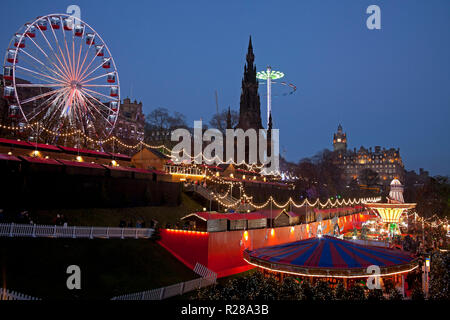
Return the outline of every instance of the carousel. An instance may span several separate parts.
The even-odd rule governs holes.
[[[418,267],[417,259],[408,252],[381,247],[363,245],[329,236],[322,236],[285,244],[244,251],[244,258],[248,263],[261,269],[264,274],[273,276],[281,280],[286,276],[292,276],[313,282],[319,279],[327,281],[332,285],[342,281],[346,288],[371,276],[368,268],[372,266],[378,266],[381,283],[388,278],[399,286],[404,285],[405,275]]]

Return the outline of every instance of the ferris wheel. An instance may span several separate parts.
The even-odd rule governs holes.
[[[4,87],[4,97],[8,102],[8,118],[16,127],[37,124],[48,134],[47,141],[55,141],[60,137],[75,132],[80,132],[93,139],[99,140],[107,138],[112,132],[116,123],[120,106],[120,86],[118,72],[113,58],[106,44],[98,33],[89,25],[76,17],[65,14],[50,14],[25,24],[13,37],[5,55],[3,75]]]

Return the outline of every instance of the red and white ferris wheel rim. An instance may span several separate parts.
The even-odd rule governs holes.
[[[36,19],[20,28],[11,41],[5,56],[4,66],[12,67],[13,74],[11,84],[14,89],[14,99],[24,121],[30,125],[35,118],[45,126],[50,124],[50,131],[64,133],[71,130],[80,130],[90,137],[86,130],[95,131],[95,137],[100,140],[106,138],[112,133],[118,118],[120,103],[120,85],[119,76],[114,59],[108,47],[103,39],[90,25],[78,18],[65,14],[50,14]],[[47,93],[24,99],[19,96],[20,88],[47,88]],[[16,76],[18,70],[28,75],[23,78],[31,83],[17,83]],[[25,110],[31,107],[24,104],[44,100],[31,112]],[[28,52],[27,44],[41,55],[36,57],[33,53]],[[36,83],[28,80],[29,78],[40,79],[45,83]],[[62,119],[68,121],[70,126],[61,127]],[[12,63],[9,55],[11,50],[15,50]],[[3,77],[5,88],[10,83]],[[21,58],[28,62],[20,64],[19,53]],[[45,28],[39,26],[39,22],[47,24]],[[57,21],[54,28],[52,22],[56,17]],[[101,79],[106,79],[106,83],[100,83]],[[66,25],[66,21],[71,21],[71,25]],[[81,29],[81,35],[75,31]],[[42,43],[38,43],[38,34]],[[106,94],[109,87],[110,95]],[[93,41],[87,40],[92,36]],[[116,102],[113,109],[112,102]],[[107,99],[103,103],[101,99]]]

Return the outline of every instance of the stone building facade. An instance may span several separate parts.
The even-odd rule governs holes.
[[[340,124],[337,131],[333,137],[333,149],[335,153],[335,163],[342,169],[344,178],[348,182],[349,182],[356,178],[360,182],[360,178],[361,172],[365,169],[369,169],[378,173],[380,179],[380,183],[387,184],[394,179],[399,179],[400,181],[404,181],[405,171],[401,156],[400,155],[400,149],[390,148],[388,149],[378,146],[367,148],[361,146],[358,151],[355,147],[353,150],[347,149],[347,137]]]
[[[135,99],[133,103],[129,98],[125,98],[120,106],[119,112],[119,116],[114,130],[114,135],[118,137],[121,140],[125,142],[134,144],[138,141],[142,141],[144,138],[145,116],[142,110],[142,102],[138,103]]]

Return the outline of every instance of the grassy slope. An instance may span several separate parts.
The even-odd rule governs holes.
[[[74,298],[107,299],[117,295],[151,289],[193,279],[199,277],[191,271],[159,245],[150,240],[117,240],[43,239],[0,238],[0,251],[1,285],[19,292],[47,299],[70,299]],[[66,286],[67,275],[66,270],[68,266],[74,264],[81,268],[82,290],[68,290]]]
[[[88,239],[0,238],[0,285],[19,292],[43,298],[58,299],[86,298],[91,299],[108,299],[114,296],[161,287],[199,277],[186,267],[163,248],[151,240]],[[162,227],[167,223],[173,224],[185,215],[201,208],[199,204],[182,193],[182,204],[177,207],[147,207],[42,210],[35,212],[38,224],[50,224],[57,213],[64,214],[70,225],[109,226],[118,226],[121,219],[134,222],[144,219],[147,223],[152,219],[157,219]],[[68,290],[66,286],[67,275],[66,270],[72,263],[81,267],[82,290]]]
[[[39,210],[35,212],[38,224],[51,224],[57,214],[64,214],[70,225],[104,226],[117,227],[122,219],[127,222],[131,221],[134,227],[137,221],[142,220],[146,221],[148,227],[150,220],[155,219],[159,222],[159,226],[165,226],[166,223],[174,224],[183,216],[196,211],[201,211],[202,206],[182,192],[182,201],[180,206],[170,207],[158,207],[154,206],[144,207],[114,208],[93,208],[71,209]]]

